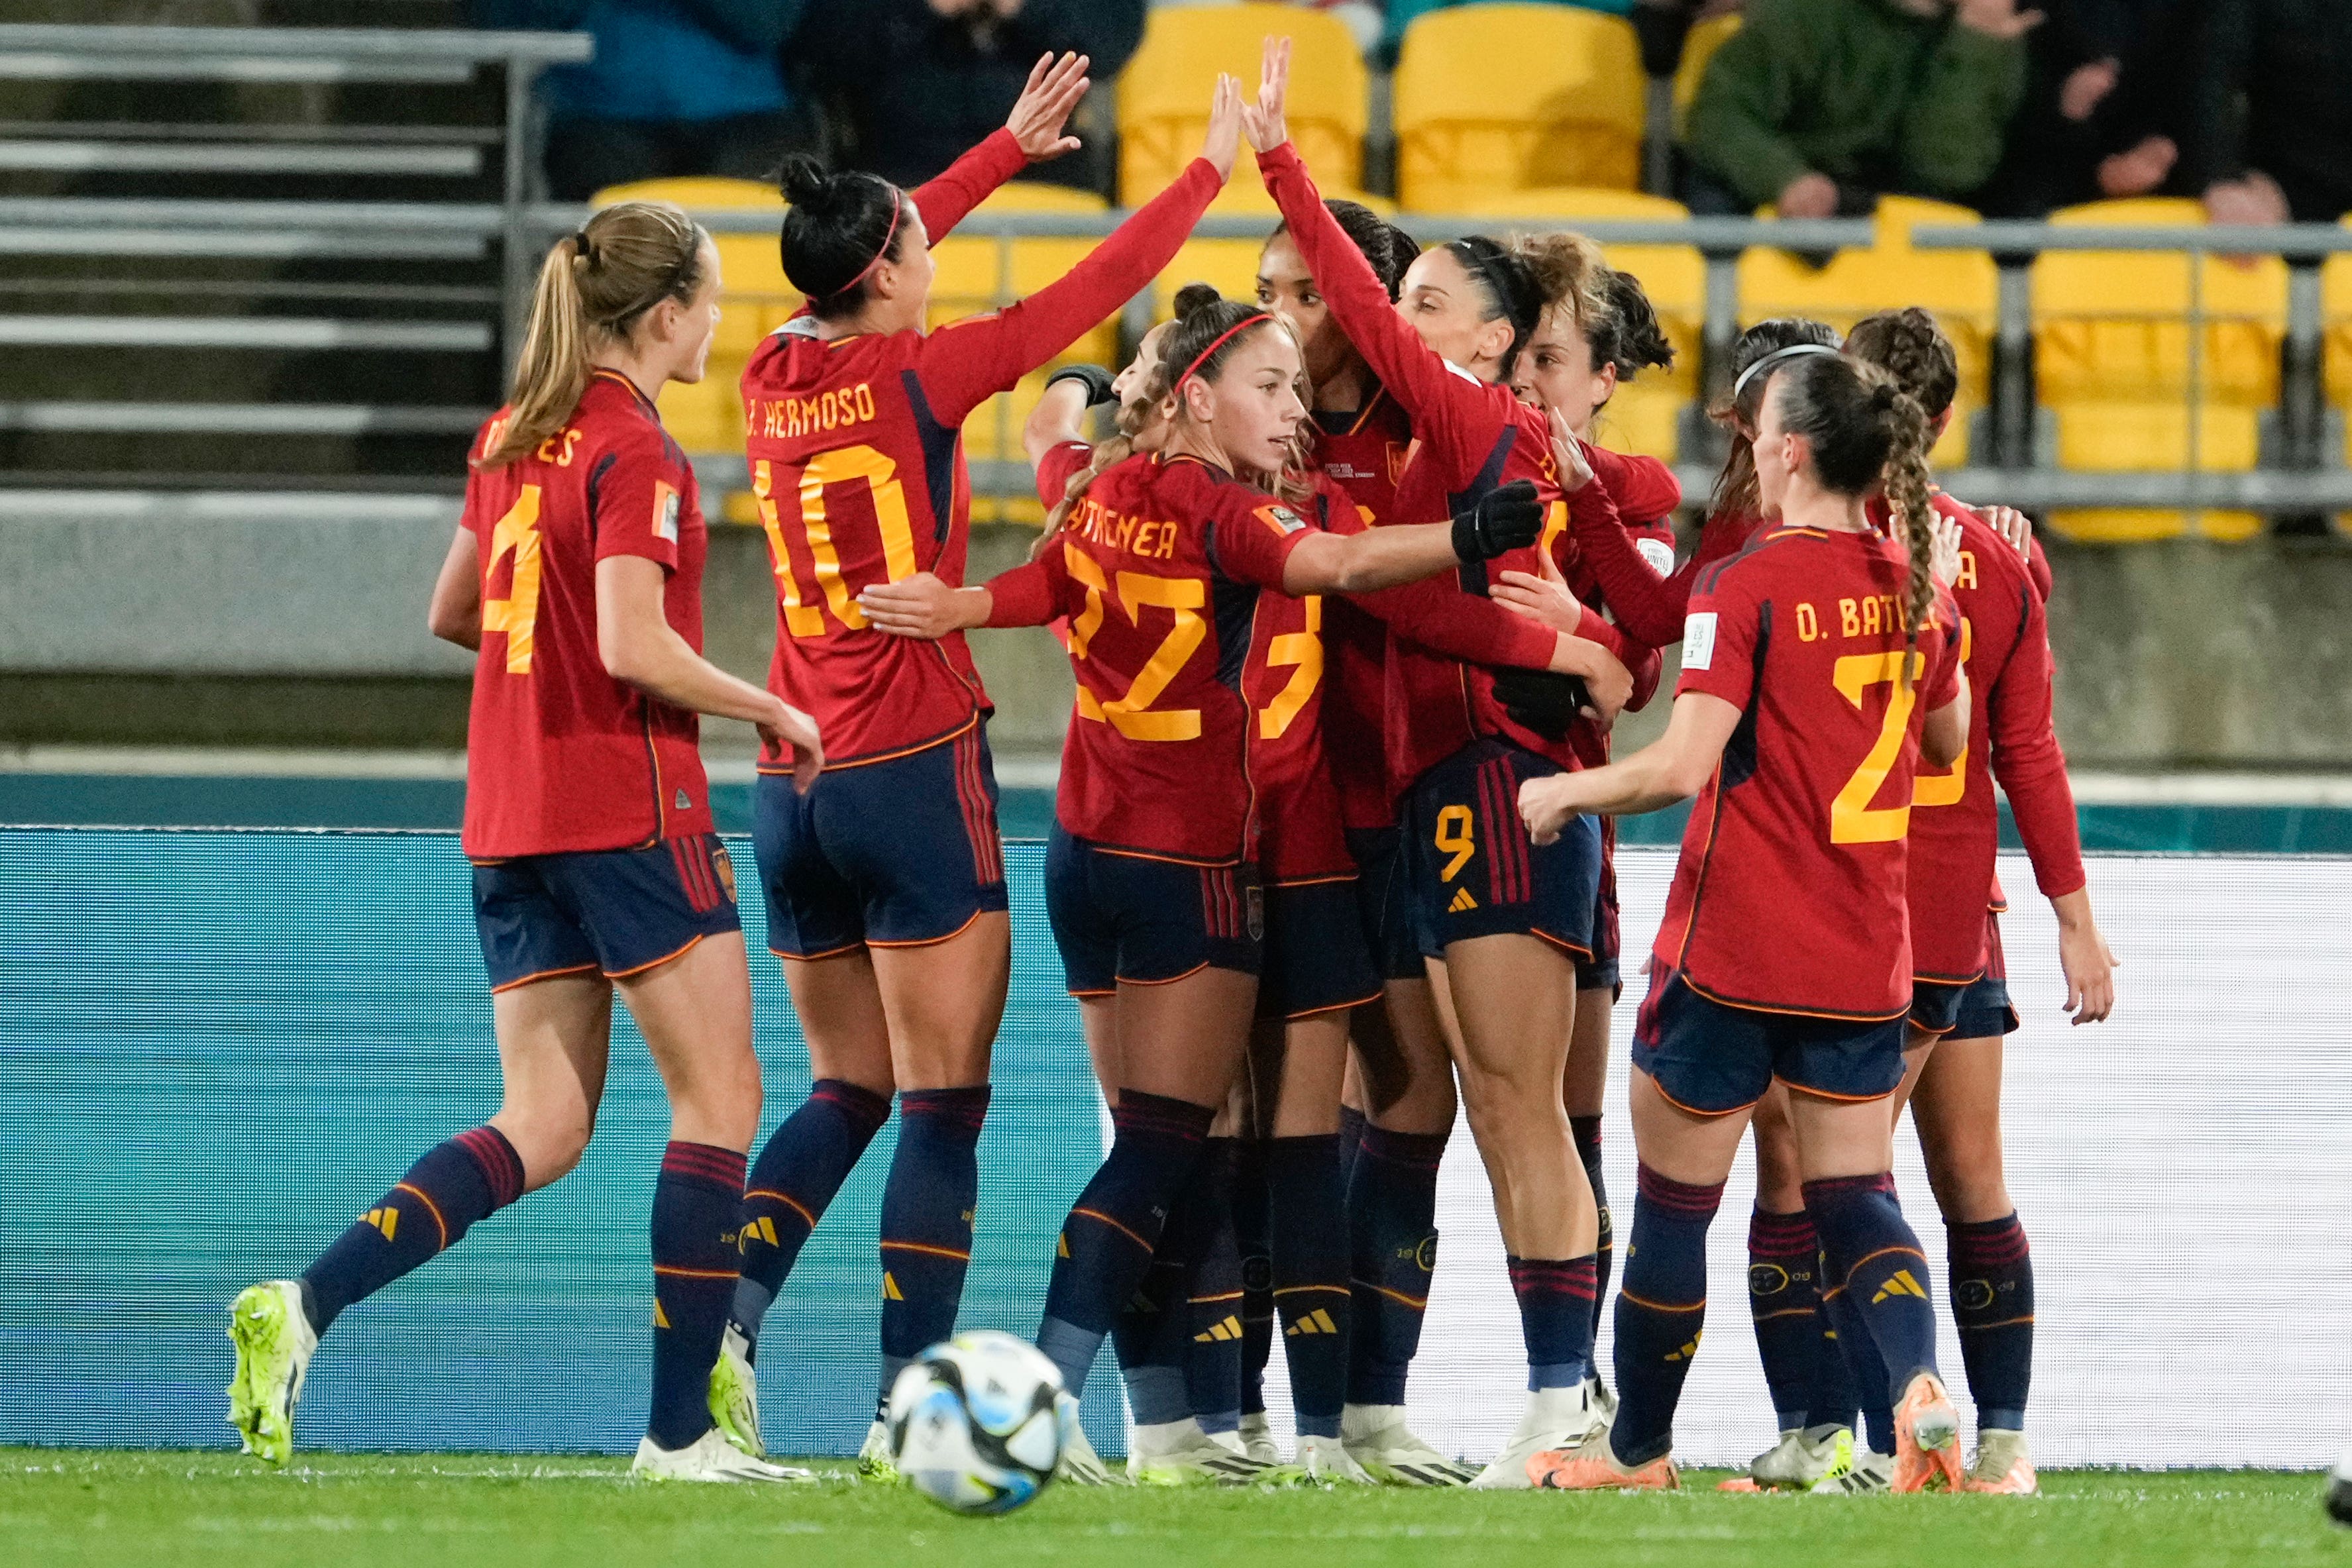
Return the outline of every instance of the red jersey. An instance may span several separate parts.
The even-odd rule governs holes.
[[[2085,885],[2074,808],[2052,716],[2052,667],[2044,608],[2025,559],[1975,513],[1938,494],[1936,509],[1962,527],[1961,565],[1952,591],[1959,612],[1961,656],[1973,695],[1967,750],[1950,768],[1918,773],[1910,823],[1910,911],[1915,975],[1948,983],[1976,979],[1988,965],[1987,902],[1998,897],[1993,873],[2000,829],[1994,777],[2008,794],[2043,893],[2055,897]]]
[[[470,472],[461,525],[477,535],[482,577],[482,638],[472,692],[463,849],[475,861],[619,849],[714,831],[695,713],[664,703],[614,679],[604,668],[597,639],[596,562],[610,556],[643,556],[667,570],[665,612],[669,624],[698,653],[703,640],[700,588],[708,541],[692,467],[661,426],[655,405],[619,371],[598,370],[562,427],[527,455],[494,470]],[[477,459],[494,445],[510,413],[503,409],[484,426],[472,451]]]
[[[1616,622],[1637,642],[1659,648],[1680,640],[1692,588],[1703,570],[1738,552],[1761,526],[1761,519],[1742,514],[1711,514],[1706,521],[1693,556],[1676,568],[1667,556],[1663,570],[1658,556],[1594,511],[1570,516],[1570,536]],[[1598,478],[1607,484],[1614,464],[1651,460],[1627,458],[1588,444],[1587,450]]]
[[[1261,834],[1257,859],[1266,883],[1312,882],[1352,875],[1357,866],[1346,845],[1339,799],[1328,761],[1324,730],[1327,619],[1346,601],[1336,597],[1311,595],[1295,598],[1270,586],[1258,594],[1242,686],[1249,712],[1250,773],[1258,798]],[[1327,477],[1303,514],[1311,527],[1350,533],[1361,526],[1349,494]]]
[[[990,705],[961,634],[933,642],[889,637],[868,627],[856,600],[865,587],[929,571],[953,586],[961,584],[968,544],[970,491],[961,429],[971,410],[1052,358],[1146,286],[1170,261],[1221,183],[1212,165],[1200,160],[1066,276],[1024,302],[938,329],[820,340],[814,317],[796,317],[755,352],[741,378],[752,487],[771,547],[780,623],[769,686],[818,720],[831,768],[854,766],[938,744],[968,729]],[[1008,132],[997,132],[913,196],[934,242],[1026,161]],[[788,771],[791,760],[770,748],[761,768]]]
[[[1334,599],[1325,606],[1325,631],[1330,690],[1326,706],[1327,750],[1343,825],[1352,831],[1394,826],[1386,778],[1384,731],[1387,627],[1354,601]],[[1397,479],[1401,476],[1411,443],[1411,425],[1401,406],[1382,390],[1376,390],[1363,408],[1339,420],[1318,413],[1317,462],[1343,490],[1364,523],[1374,526],[1392,519]]]
[[[1752,1009],[1868,1020],[1901,1017],[1912,998],[1906,841],[1922,720],[1957,695],[1959,650],[1948,633],[1958,614],[1947,595],[1911,650],[1904,626],[1908,566],[1905,552],[1882,535],[1774,527],[1729,560],[1701,575],[1692,598],[1678,693],[1704,693],[1733,704],[1744,715],[1690,817],[1653,956],[1715,1001]]]
[[[1196,458],[1137,455],[1098,475],[1040,560],[992,579],[992,625],[1033,625],[1068,616],[1068,648],[1077,684],[1075,715],[1066,736],[1056,800],[1057,820],[1066,831],[1112,849],[1214,865],[1257,856],[1250,711],[1242,687],[1262,590],[1280,591],[1285,562],[1310,526],[1292,509]]]
[[[1441,522],[1503,484],[1520,478],[1534,480],[1541,504],[1561,500],[1544,417],[1517,402],[1506,388],[1480,382],[1431,351],[1402,319],[1366,260],[1326,209],[1294,148],[1287,143],[1259,155],[1259,167],[1298,248],[1344,333],[1412,420],[1415,444],[1398,484],[1391,522]],[[1430,768],[1483,736],[1498,736],[1570,768],[1579,765],[1573,747],[1519,727],[1493,698],[1491,675],[1392,634],[1386,663],[1387,779],[1392,799]],[[1507,570],[1536,570],[1536,550],[1531,546],[1459,570],[1453,581],[1459,596],[1484,598],[1490,576]]]

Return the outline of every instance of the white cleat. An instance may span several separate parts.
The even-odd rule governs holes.
[[[740,1452],[716,1426],[691,1445],[677,1450],[661,1448],[649,1435],[642,1438],[632,1466],[632,1473],[650,1480],[713,1483],[788,1483],[814,1481],[814,1474],[806,1469],[777,1465]]]
[[[1600,1378],[1597,1374],[1589,1374],[1584,1385],[1588,1404],[1597,1411],[1601,1424],[1604,1428],[1612,1426],[1618,1406],[1618,1398]]]
[[[1475,1468],[1444,1457],[1409,1429],[1405,1406],[1349,1404],[1342,1408],[1341,1440],[1346,1451],[1372,1479],[1391,1486],[1439,1488],[1465,1486],[1476,1472]]]
[[[1132,1427],[1128,1465],[1128,1478],[1137,1484],[1160,1486],[1246,1485],[1276,1479],[1276,1468],[1255,1460],[1240,1450],[1237,1441],[1232,1446],[1204,1432],[1192,1416],[1178,1421]]]
[[[2011,1495],[2033,1495],[2039,1492],[2038,1480],[2022,1432],[2000,1429],[1980,1430],[1977,1456],[1969,1471],[1964,1490]]]
[[[724,1332],[719,1355],[712,1368],[707,1403],[719,1429],[738,1450],[754,1458],[766,1457],[761,1431],[756,1374],[751,1359],[752,1344],[730,1322]]]
[[[1855,1466],[1856,1448],[1852,1431],[1843,1427],[1827,1430],[1815,1438],[1801,1428],[1783,1432],[1775,1446],[1752,1460],[1749,1473],[1759,1490],[1808,1491],[1823,1481],[1843,1476]]]
[[[231,1406],[226,1419],[239,1431],[243,1451],[283,1468],[292,1454],[294,1416],[307,1373],[319,1342],[304,1310],[299,1281],[278,1280],[259,1282],[240,1292],[232,1304],[229,1334],[235,1347],[235,1368],[227,1392]]]
[[[1243,1416],[1237,1435],[1242,1444],[1241,1451],[1249,1458],[1270,1466],[1280,1462],[1279,1450],[1272,1436],[1267,1416],[1263,1411]]]
[[[1056,1479],[1075,1485],[1096,1486],[1120,1484],[1096,1453],[1079,1421],[1079,1406],[1076,1400],[1065,1392],[1056,1398],[1056,1416],[1061,1453],[1054,1472]]]
[[[887,1424],[877,1417],[871,1425],[856,1458],[856,1471],[862,1479],[887,1484],[897,1482],[900,1478],[892,1450]]]
[[[1374,1479],[1349,1454],[1341,1438],[1302,1435],[1297,1440],[1294,1467],[1305,1483],[1321,1485],[1342,1484],[1371,1485]]]
[[[1606,1427],[1598,1408],[1590,1401],[1585,1385],[1571,1387],[1537,1390],[1530,1394],[1528,1408],[1502,1451],[1469,1484],[1476,1490],[1530,1490],[1535,1486],[1528,1462],[1538,1453],[1573,1449]]]
[[[1857,1448],[1851,1468],[1842,1474],[1827,1476],[1815,1482],[1809,1490],[1811,1496],[1878,1495],[1890,1492],[1894,1468],[1894,1457]]]

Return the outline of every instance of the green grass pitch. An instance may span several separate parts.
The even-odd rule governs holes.
[[[2352,1532],[2326,1521],[2318,1476],[2259,1472],[2054,1472],[2040,1500],[1966,1497],[1835,1499],[1717,1495],[1704,1474],[1682,1496],[1585,1497],[1360,1490],[1180,1491],[1055,1488],[1026,1511],[1002,1520],[959,1520],[900,1489],[857,1485],[834,1466],[822,1484],[793,1488],[656,1487],[627,1481],[622,1461],[566,1458],[304,1455],[283,1475],[222,1454],[0,1449],[0,1563],[29,1568],[388,1565],[441,1568],[602,1568],[612,1565],[945,1568],[1078,1563],[1129,1568],[1334,1568],[1353,1563],[1457,1568],[1780,1568],[1950,1563],[1958,1568],[2016,1568],[2027,1564],[2352,1566]]]

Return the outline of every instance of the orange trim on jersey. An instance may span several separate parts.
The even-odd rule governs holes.
[[[1360,434],[1373,413],[1388,396],[1385,386],[1376,388],[1373,395],[1359,412],[1358,417],[1346,434],[1350,436]]]
[[[680,947],[662,956],[625,970],[605,972],[605,978],[615,980],[633,977],[662,966],[681,956],[703,940],[706,934],[698,934]]]
[[[1155,987],[1172,984],[1190,977],[1210,967],[1205,960],[1179,975],[1159,979],[1139,979],[1122,976],[1115,977],[1118,985],[1126,986]]]
[[[1802,537],[1827,539],[1832,530],[1813,527],[1785,524],[1781,527],[1771,530],[1763,535],[1762,538],[1767,541],[1790,537]]]
[[[888,941],[870,937],[866,939],[866,946],[890,949],[906,949],[919,948],[940,945],[955,939],[971,927],[984,915],[1004,911],[977,910],[953,931],[940,936],[929,938]]]
[[[491,995],[496,995],[541,981],[572,975],[597,973],[597,965],[592,963],[562,968],[537,972],[491,987]]]
[[[1148,1251],[1153,1250],[1152,1244],[1112,1217],[1094,1208],[1082,1207],[1072,1209],[1072,1218],[1084,1217],[1096,1220],[1124,1235]]]
[[[1130,849],[1116,848],[1088,841],[1087,846],[1097,852],[1122,857],[1204,870],[1236,869],[1243,863],[1239,857],[1212,860],[1204,860]]]
[[[1906,1018],[1909,1010],[1907,1004],[1902,1009],[1887,1013],[1855,1013],[1776,1006],[1753,1001],[1737,1000],[1711,992],[1691,977],[1688,970],[1677,967],[1677,972],[1695,993],[1719,1005],[1743,1010],[1782,1016],[1822,1019],[1833,1021],[1861,1023],[1885,1023]]]
[[[1347,872],[1306,876],[1296,879],[1260,883],[1261,887],[1268,889],[1323,885],[1338,883],[1358,881],[1360,877],[1360,871]]]
[[[1965,977],[1957,977],[1915,973],[1913,977],[1915,985],[1929,984],[1956,988],[1961,988],[1975,984],[1985,977],[1989,971],[1988,965]]]
[[[1791,1092],[1802,1094],[1809,1098],[1836,1103],[1856,1104],[1875,1103],[1892,1096],[1897,1090],[1892,1089],[1877,1094],[1857,1095],[1846,1095],[1801,1086],[1780,1078],[1776,1073],[1774,1078]]]
[[[959,1250],[924,1244],[895,1241],[885,1239],[878,1242],[878,1249],[885,1251],[895,1250],[942,1258],[969,1263],[971,1254],[967,1250]]]
[[[797,954],[770,946],[771,955],[781,959],[800,962],[817,962],[864,951],[866,945],[862,941],[813,954]]]
[[[1281,1019],[1285,1024],[1302,1021],[1333,1012],[1347,1011],[1381,1000],[1384,995],[1384,990],[1356,1000],[1340,1002],[1285,1014]]]
[[[769,1197],[782,1203],[790,1207],[806,1222],[813,1231],[818,1222],[817,1217],[788,1194],[773,1189],[755,1189],[746,1193],[744,1198],[745,1203],[755,1197]]]
[[[440,1236],[440,1250],[446,1250],[449,1244],[448,1228],[444,1217],[434,1200],[424,1191],[404,1181],[395,1185],[394,1191],[409,1193],[422,1202],[434,1219]]]
[[[888,752],[862,756],[837,762],[828,760],[820,770],[821,774],[846,770],[914,755],[956,740],[971,731],[981,720],[976,711],[955,729],[935,737]],[[763,760],[757,765],[757,772],[772,776],[789,776],[793,770],[788,764],[772,764]]]

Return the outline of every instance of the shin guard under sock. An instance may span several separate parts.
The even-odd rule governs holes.
[[[1639,1465],[1671,1450],[1673,1418],[1686,1374],[1701,1341],[1706,1311],[1707,1231],[1721,1200],[1723,1185],[1699,1186],[1672,1181],[1641,1166],[1631,1240],[1616,1301],[1613,1359],[1619,1404],[1612,1429],[1612,1448],[1622,1464]]]
[[[712,1428],[707,1392],[738,1279],[738,1228],[742,1211],[746,1161],[740,1152],[697,1143],[672,1141],[666,1149],[655,1193],[651,1227],[655,1291],[652,1406],[646,1433],[657,1446],[673,1451],[689,1446]]]
[[[749,1172],[741,1231],[741,1273],[730,1319],[755,1344],[767,1311],[819,1219],[889,1113],[889,1098],[843,1080],[826,1079],[814,1082],[808,1097],[771,1136]]]
[[[486,1125],[464,1132],[425,1152],[395,1186],[343,1233],[302,1275],[304,1303],[315,1332],[323,1334],[340,1313],[457,1243],[472,1225],[519,1198],[524,1184],[523,1165],[510,1144],[497,1128]]]

